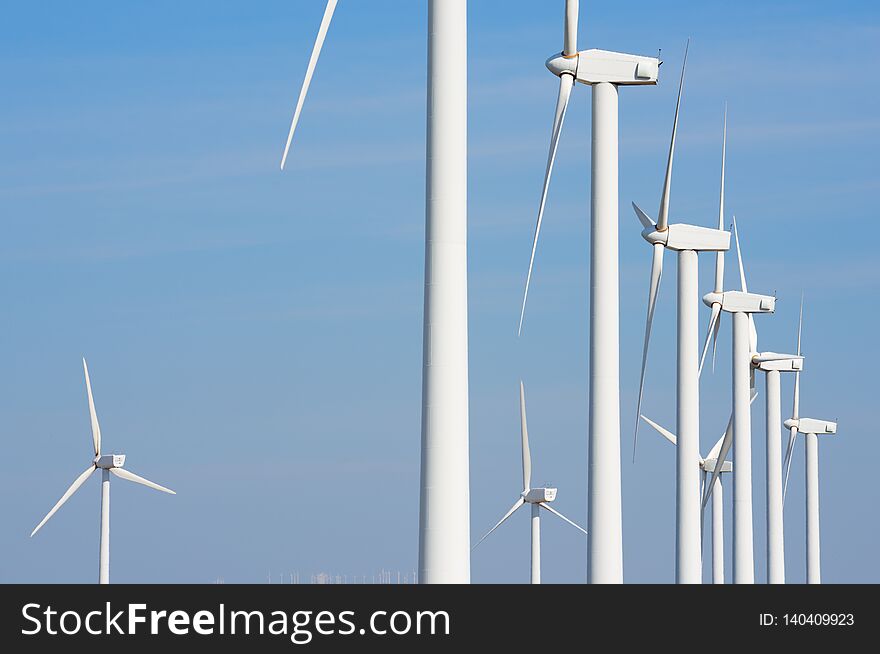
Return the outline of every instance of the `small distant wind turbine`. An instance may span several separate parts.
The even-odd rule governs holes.
[[[531,574],[530,579],[532,584],[540,584],[541,575],[540,564],[540,509],[542,508],[557,516],[582,532],[586,535],[586,530],[551,507],[549,503],[555,500],[557,493],[557,488],[531,488],[531,459],[528,436],[524,392],[524,385],[520,381],[520,403],[521,425],[523,481],[523,490],[515,503],[496,525],[485,534],[474,546],[474,549],[521,507],[527,503],[531,505]]]
[[[170,494],[177,493],[137,475],[123,468],[125,461],[125,454],[101,454],[101,432],[95,408],[86,359],[83,363],[90,414],[94,456],[93,462],[73,483],[32,532],[31,537],[35,535],[43,526],[98,468],[102,470],[100,547],[99,562],[99,584],[109,584],[110,494],[110,474]]]
[[[687,58],[687,47],[683,62],[662,194],[656,223],[634,202],[633,207],[643,228],[642,236],[653,249],[648,302],[633,450],[635,455],[651,331],[662,273],[664,252],[668,249],[678,253],[677,302],[678,306],[676,410],[679,440],[676,458],[676,583],[701,583],[700,483],[697,471],[692,464],[699,455],[699,362],[698,309],[699,305],[698,256],[700,252],[724,252],[730,248],[730,233],[723,230],[687,224],[670,224],[668,219],[674,154]],[[724,168],[722,164],[722,190]],[[721,204],[723,212],[723,190]]]
[[[805,435],[806,535],[806,550],[807,584],[821,584],[820,553],[819,491],[818,435],[832,435],[837,433],[837,422],[799,417],[799,373],[795,380],[792,417],[783,423],[790,431],[790,438],[784,464],[786,470],[783,494],[783,503],[786,493],[796,437],[798,433]],[[799,325],[798,340],[798,353],[801,348],[801,328]]]
[[[723,518],[723,488],[720,478],[712,498],[712,560],[713,584],[724,584],[724,553]],[[698,468],[701,474],[701,484],[705,487],[708,473],[713,473],[718,465],[718,459],[725,436],[732,427],[732,420],[726,430],[705,457],[698,458]],[[676,447],[678,442],[676,435],[645,416],[640,414],[640,418],[652,427]],[[724,461],[719,468],[719,474],[733,471],[733,465],[731,461]]]
[[[746,281],[735,216],[733,226],[738,256],[741,290],[709,293],[704,296],[703,302],[712,309],[717,304],[721,312],[731,313],[733,318],[732,377],[733,431],[723,442],[719,457],[723,463],[731,446],[734,447],[737,464],[734,474],[733,533],[733,567],[734,583],[754,584],[754,549],[752,495],[751,403],[755,395],[755,373],[752,356],[757,353],[758,341],[753,315],[775,312],[776,297],[749,293]],[[702,500],[704,506],[720,473],[716,469]],[[714,324],[710,322],[709,333],[715,330]],[[723,281],[723,267],[720,275]]]

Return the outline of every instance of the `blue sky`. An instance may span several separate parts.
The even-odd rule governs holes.
[[[91,479],[33,540],[27,535],[89,460],[90,438],[80,356],[87,355],[106,447],[128,455],[127,468],[179,491],[175,498],[123,483],[113,484],[112,576],[118,582],[264,581],[269,572],[364,574],[416,568],[424,206],[425,3],[401,0],[341,1],[285,174],[277,168],[291,113],[324,4],[321,0],[290,2],[17,3],[7,8],[0,30],[0,75],[5,91],[0,111],[0,274],[4,311],[0,400],[7,465],[0,479],[0,582],[92,582],[97,572],[99,483]],[[761,349],[793,349],[800,293],[807,293],[801,413],[840,421],[839,435],[820,443],[824,581],[880,581],[874,464],[880,445],[871,432],[878,347],[874,329],[880,269],[870,226],[879,194],[880,95],[870,73],[880,54],[880,10],[871,2],[750,2],[582,3],[581,45],[663,56],[660,86],[621,91],[621,340],[625,574],[627,581],[666,582],[673,580],[675,454],[666,442],[644,430],[636,464],[629,460],[650,256],[628,202],[657,206],[683,46],[692,40],[672,194],[672,217],[709,226],[716,216],[723,103],[730,102],[728,208],[737,214],[751,289],[779,295],[777,315],[758,318]],[[498,519],[520,490],[517,380],[526,382],[535,479],[559,486],[557,508],[583,524],[586,513],[589,151],[589,88],[576,88],[554,177],[523,337],[516,328],[557,86],[542,62],[562,45],[562,2],[473,0],[470,10],[470,345],[472,533],[475,539]],[[666,425],[674,426],[674,259],[669,255],[655,327],[644,411]],[[528,519],[520,514],[474,551],[474,582],[525,582],[528,577]],[[561,521],[544,521],[544,581],[575,582],[585,579],[585,540]],[[729,415],[729,322],[721,331],[718,367],[702,384],[702,448],[711,446]],[[786,512],[788,579],[804,580],[803,446],[800,442]],[[763,391],[753,411],[757,575],[764,579]],[[712,259],[701,259],[701,289],[710,289]],[[783,380],[783,414],[790,410],[791,379]]]

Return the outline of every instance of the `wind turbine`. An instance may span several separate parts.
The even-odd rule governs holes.
[[[468,382],[467,277],[467,0],[428,0],[428,98],[425,273],[419,548],[420,583],[468,583],[470,579]],[[294,113],[281,164],[283,170],[302,109],[338,0],[328,1]]]
[[[94,458],[91,464],[73,483],[32,532],[32,538],[43,526],[97,469],[101,469],[102,475],[101,498],[101,520],[99,562],[99,584],[109,584],[110,498],[110,474],[123,479],[147,486],[156,490],[175,495],[175,492],[137,475],[123,468],[125,461],[125,454],[101,454],[102,437],[94,403],[87,364],[83,357],[83,363],[90,415]]]
[[[620,433],[618,219],[618,86],[656,85],[660,59],[594,49],[577,51],[579,0],[566,0],[563,52],[552,56],[546,63],[547,68],[561,80],[551,135],[550,147],[522,306],[519,329],[521,333],[528,293],[550,180],[571,93],[575,82],[592,86],[591,258],[590,331],[590,391],[588,579],[590,583],[623,583],[620,448]]]
[[[724,580],[723,491],[722,483],[720,477],[712,498],[712,562],[713,584],[723,584]],[[698,464],[697,468],[701,477],[701,485],[705,487],[707,480],[707,475],[714,472],[717,466],[719,469],[719,475],[733,471],[733,465],[731,461],[724,461],[719,468],[718,459],[725,436],[731,428],[732,423],[728,423],[727,430],[719,439],[705,457],[697,457]],[[678,447],[678,440],[676,435],[645,416],[639,416],[672,444]]]
[[[758,341],[753,315],[775,312],[776,297],[748,292],[735,217],[733,223],[738,256],[741,290],[707,293],[702,300],[710,309],[717,305],[719,309],[714,325],[710,320],[709,335],[713,332],[722,312],[732,313],[733,333],[732,360],[732,378],[733,430],[723,443],[719,457],[723,463],[732,443],[737,463],[733,476],[734,489],[733,514],[733,568],[734,584],[754,584],[754,550],[752,502],[751,403],[755,395],[755,371],[753,367],[753,355],[757,353]],[[707,502],[718,476],[716,470],[703,497],[703,506]]]
[[[835,435],[837,431],[837,422],[799,417],[799,394],[800,386],[798,373],[795,383],[792,418],[786,420],[784,424],[790,431],[790,438],[785,463],[786,468],[784,497],[787,488],[791,462],[797,433],[805,435],[806,534],[806,567],[808,584],[821,584],[820,546],[818,435]],[[800,352],[801,331],[799,326],[798,343],[798,352]]]
[[[643,227],[642,236],[653,248],[653,252],[634,442],[634,457],[638,431],[638,418],[641,409],[649,343],[662,273],[664,250],[669,249],[678,253],[677,304],[678,308],[677,353],[677,420],[678,442],[677,450],[676,555],[676,583],[699,584],[702,578],[701,553],[701,493],[699,475],[692,462],[699,458],[699,346],[698,309],[699,305],[698,252],[724,252],[730,248],[730,234],[722,229],[714,229],[688,224],[669,224],[668,219],[674,153],[687,56],[686,48],[682,69],[665,177],[657,223],[633,202],[634,210]],[[723,163],[721,212],[723,211]]]
[[[767,532],[767,579],[770,584],[785,584],[782,463],[781,444],[780,373],[795,373],[797,380],[804,365],[804,358],[800,354],[800,345],[798,345],[798,353],[794,355],[771,352],[755,353],[752,357],[752,364],[755,369],[766,373],[766,436]]]
[[[524,390],[522,382],[520,382],[520,407],[522,450],[523,490],[517,500],[510,509],[495,526],[486,533],[474,546],[475,548],[520,508],[526,504],[531,506],[531,569],[530,580],[532,584],[541,584],[540,551],[540,509],[542,508],[555,515],[581,531],[586,535],[587,531],[550,506],[550,503],[556,499],[557,493],[557,488],[531,488],[531,459],[528,436]]]

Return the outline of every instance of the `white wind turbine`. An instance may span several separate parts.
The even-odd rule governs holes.
[[[712,574],[713,584],[724,584],[724,554],[723,489],[720,477],[712,497]],[[732,428],[732,419],[726,430],[705,457],[698,457],[698,468],[701,478],[701,486],[705,488],[708,473],[713,473],[718,465],[718,459],[725,436]],[[678,446],[677,436],[642,414],[640,417],[673,445]],[[731,461],[724,461],[719,468],[719,475],[733,471],[733,465]]]
[[[634,441],[634,458],[652,325],[662,273],[664,252],[667,248],[678,253],[677,304],[678,308],[677,351],[677,429],[678,435],[676,489],[676,583],[701,584],[701,493],[699,475],[692,462],[699,458],[699,344],[698,309],[699,305],[698,252],[724,252],[730,248],[730,234],[722,229],[714,229],[688,224],[669,224],[668,219],[674,153],[687,56],[686,47],[657,223],[634,203],[633,207],[643,227],[642,236],[653,248],[653,252]],[[723,213],[724,166],[722,162],[721,209]]]
[[[767,559],[767,579],[769,584],[783,584],[785,580],[783,511],[783,493],[781,444],[780,373],[795,373],[797,380],[804,364],[804,359],[800,354],[800,345],[796,355],[773,352],[754,353],[752,357],[752,364],[755,369],[766,373],[766,441]]]
[[[561,80],[552,131],[550,147],[522,306],[519,328],[521,332],[532,272],[550,181],[570,96],[575,82],[592,86],[591,225],[590,365],[589,490],[588,580],[592,583],[623,583],[619,401],[620,387],[619,370],[618,167],[618,86],[653,85],[657,83],[660,61],[656,58],[593,49],[577,51],[579,0],[565,0],[564,50],[546,61],[547,68]]]
[[[733,568],[734,584],[754,584],[754,547],[752,497],[751,404],[756,394],[753,355],[757,353],[758,341],[753,315],[775,312],[776,297],[748,292],[735,217],[733,225],[738,257],[741,291],[717,291],[717,279],[715,291],[704,296],[703,302],[713,310],[713,318],[710,322],[707,340],[715,330],[722,311],[733,314],[732,379],[733,428],[723,442],[718,458],[724,462],[731,444],[734,448],[737,465],[734,474],[733,529]],[[716,470],[703,497],[703,506],[707,502],[718,476]],[[723,263],[720,277],[723,281]]]
[[[531,567],[530,580],[532,584],[541,584],[540,549],[540,509],[542,508],[557,516],[587,535],[587,531],[550,506],[550,502],[555,500],[557,493],[557,488],[531,488],[531,459],[528,436],[524,390],[522,382],[520,382],[520,404],[523,482],[523,491],[510,509],[495,526],[486,533],[474,546],[474,549],[521,507],[528,503],[531,508]]]
[[[799,395],[800,385],[798,372],[795,382],[792,417],[783,423],[790,431],[790,437],[784,465],[786,469],[783,497],[783,502],[786,493],[796,437],[798,433],[805,435],[805,475],[806,497],[806,568],[808,584],[821,584],[820,546],[818,435],[835,435],[837,431],[837,422],[799,417]],[[798,353],[801,348],[801,330],[799,325],[798,342]]]
[[[425,286],[423,337],[423,380],[419,549],[420,583],[468,583],[470,579],[468,382],[467,281],[467,0],[428,0],[428,67]],[[328,1],[294,113],[281,164],[283,170],[303,106],[338,0]]]
[[[99,560],[99,584],[109,584],[110,497],[110,474],[170,494],[177,493],[137,475],[123,468],[125,461],[125,454],[101,454],[101,432],[95,408],[86,359],[83,363],[90,414],[94,458],[91,464],[73,483],[32,532],[31,537],[35,535],[43,526],[98,468],[102,470],[100,547]]]

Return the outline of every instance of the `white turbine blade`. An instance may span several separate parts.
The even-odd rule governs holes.
[[[123,468],[110,468],[110,472],[116,476],[126,480],[141,484],[159,491],[174,495],[176,494],[176,492],[137,475]]]
[[[297,103],[290,128],[280,166],[283,171],[286,161],[292,141],[312,79],[336,6],[339,0],[328,0],[320,27]]]
[[[32,532],[30,535],[31,537],[37,533],[41,528],[57,511],[79,488],[95,470],[96,466],[93,464],[87,468],[73,483],[64,494]]]
[[[715,483],[719,478],[725,461],[733,441],[733,416],[732,413],[724,434],[721,439],[721,443],[717,453],[715,468],[708,486],[705,486],[702,503],[702,508],[705,508],[714,488]]]
[[[549,504],[545,503],[539,503],[539,507],[543,508],[557,516],[576,528],[582,532],[586,535],[587,531],[583,528],[571,520],[566,517],[558,511],[552,508]]]
[[[726,159],[727,119],[727,107],[725,103],[723,135],[721,177],[720,192],[718,229],[723,231],[724,227],[725,189]],[[715,282],[714,293],[722,293],[724,286],[724,274],[725,252],[720,250],[716,252],[715,269]],[[713,363],[714,361],[714,348],[713,350]]]
[[[721,310],[721,306],[717,303],[713,303],[711,309],[711,316],[703,348],[699,366],[699,371],[698,376],[701,376],[702,371],[709,347],[710,341],[711,340],[717,341],[717,337],[718,326]],[[713,338],[713,333],[716,337],[714,340]]]
[[[574,77],[569,74],[562,74],[560,78],[560,86],[551,137],[551,141],[544,181],[530,259],[518,330],[518,334],[521,334],[530,284],[539,236],[541,228],[551,178],[565,117],[574,83]]]
[[[745,274],[742,254],[735,215],[733,216],[733,226],[735,238],[740,276],[741,290],[746,293],[748,292],[748,287]],[[758,336],[754,321],[753,315],[749,313],[750,345],[751,352],[756,352],[758,344]]]
[[[675,112],[673,129],[668,156],[666,172],[661,200],[660,209],[658,213],[657,230],[662,232],[666,230],[668,225],[668,214],[674,154],[679,118],[683,87],[689,44],[688,40],[684,57]]]
[[[677,438],[675,434],[659,425],[659,424],[655,422],[643,415],[640,415],[641,419],[643,420],[656,430],[660,435],[664,437],[673,445],[677,445]]]
[[[746,293],[748,292],[748,288],[745,275],[742,255],[735,214],[733,217],[733,227],[737,252],[738,259],[741,290]]]
[[[727,122],[727,104],[725,103],[723,130],[722,157],[721,168],[720,198],[719,203],[719,216],[718,229],[723,231],[724,227],[725,186],[726,158]],[[716,267],[716,283],[715,292],[721,292],[723,289],[723,279],[719,281],[717,266]]]
[[[731,447],[733,442],[733,414],[732,412],[724,434],[720,440],[720,447],[716,444],[707,458],[713,458],[712,454],[717,452],[715,469],[709,484],[705,489],[702,502],[703,509],[710,498],[716,482],[720,478],[721,470]],[[757,397],[757,390],[752,387],[750,397],[750,405],[754,402]]]
[[[700,536],[701,552],[703,548],[704,530],[704,522],[705,506],[701,504],[700,517]],[[701,470],[701,479],[700,492],[701,498],[705,491],[707,478],[707,474],[705,470]]]
[[[799,418],[799,398],[800,376],[800,371],[796,371],[794,387],[793,402],[792,419],[796,419]],[[802,295],[798,327],[797,346],[797,355],[801,356],[801,341],[803,317],[803,307],[804,303],[803,294]]]
[[[639,391],[636,415],[636,423],[634,435],[633,460],[635,460],[637,441],[643,394],[649,344],[658,291],[662,275],[663,257],[665,248],[663,244],[655,243],[653,252],[648,304],[641,370]]]
[[[716,324],[715,329],[713,336],[713,351],[712,368],[714,373],[716,360],[717,346],[718,334],[720,330],[721,319],[720,318]]]
[[[493,532],[502,524],[519,508],[525,503],[524,499],[521,496],[517,501],[498,523],[491,529],[474,545],[472,549],[474,549],[481,543]]]
[[[804,300],[804,296],[802,292],[799,316],[798,332],[797,343],[797,355],[801,355],[801,340],[802,332],[803,316]]]
[[[567,57],[572,57],[577,54],[577,38],[578,26],[579,0],[566,0],[565,30],[563,55]]]
[[[656,225],[652,219],[634,202],[631,203],[637,216],[640,222],[645,229],[650,229],[655,228]]]
[[[719,456],[726,432],[725,434],[720,435],[722,436],[718,440],[713,446],[708,453],[705,458],[708,460],[717,459]]]
[[[93,438],[94,452],[95,456],[99,456],[101,448],[101,433],[95,407],[87,364],[85,358],[83,358],[83,363],[90,414],[91,428]]]
[[[524,387],[522,381],[520,383],[520,400],[521,422],[522,452],[523,484],[523,492],[527,492],[530,488],[531,472],[531,458],[529,444],[524,393]]]
[[[796,443],[797,431],[797,427],[792,427],[790,431],[790,437],[784,461],[785,472],[783,492],[783,506],[784,506],[791,467],[795,443]]]

